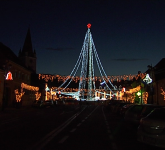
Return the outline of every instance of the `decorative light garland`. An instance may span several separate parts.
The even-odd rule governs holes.
[[[129,94],[135,93],[139,91],[140,91],[141,87],[140,85],[135,88],[131,89],[128,91],[125,92],[127,93],[131,93]]]
[[[12,73],[9,71],[6,76],[6,80],[13,80]]]
[[[58,82],[62,81],[64,82],[69,79],[71,79],[75,82],[79,81],[77,80],[83,80],[79,78],[81,77],[75,76],[77,77],[71,76],[67,76],[53,75],[39,74],[38,76],[39,80],[43,80],[43,79],[47,82],[50,80],[52,82],[55,80],[53,79],[58,79]],[[136,81],[139,77],[143,79],[146,75],[146,73],[141,73],[139,74],[133,75],[129,74],[131,75],[127,75],[111,76],[107,76],[109,80],[113,81],[111,82],[116,81],[120,82],[122,80],[133,80],[135,77]],[[104,77],[94,77],[95,81],[98,80],[102,81],[102,78]],[[86,81],[88,81],[88,78],[86,78]]]
[[[26,83],[21,83],[21,88],[24,89],[22,88],[32,91],[38,91],[39,89],[39,87],[35,87],[30,85],[24,84]]]
[[[130,98],[130,102],[133,103],[134,103],[135,98],[135,96],[136,98],[135,93],[133,93]]]
[[[36,92],[35,96],[36,94],[36,100],[39,100],[41,96],[41,93],[37,92]]]
[[[146,74],[145,79],[144,77],[143,81],[148,84],[152,82],[152,80],[149,75],[150,74]]]
[[[22,96],[26,93],[22,91],[22,89],[20,93],[19,94],[18,89],[16,89],[15,92],[16,98],[16,102],[20,102],[22,97]]]
[[[148,94],[148,92],[144,92],[142,95],[144,104],[147,104]]]
[[[47,99],[48,99],[52,97],[54,101],[55,100],[57,99],[57,95],[55,94],[59,93],[57,94],[62,94],[58,91],[63,91],[63,90],[63,88],[53,87],[51,87],[49,91],[50,92],[46,91],[47,95],[46,93],[47,97],[46,95]],[[130,91],[125,91],[126,94],[131,94],[131,96],[129,96],[129,100],[132,104],[134,101],[135,97],[135,93],[141,90],[141,86],[140,85],[135,88],[128,90]],[[147,104],[148,94],[148,92],[143,92],[142,96],[144,104]],[[78,90],[78,88],[66,88],[64,91],[65,92],[77,92]],[[124,95],[124,89],[123,92],[120,93],[122,98]],[[104,92],[105,92],[104,89],[98,89],[100,90]],[[87,89],[84,89],[84,92],[87,92]],[[55,91],[52,90],[57,90],[57,89],[59,90],[55,92]],[[165,91],[164,93],[164,98],[165,96]],[[140,92],[139,94],[141,94]]]
[[[163,92],[160,94],[164,96],[164,102],[165,100],[165,92],[161,86],[160,90]]]
[[[41,98],[41,93],[37,92],[39,91],[39,87],[37,87],[25,84],[26,83],[21,83],[21,92],[18,92],[18,89],[15,90],[16,100],[16,102],[20,102],[22,97],[25,93],[23,90],[24,89],[32,91],[36,91],[35,96],[36,96],[36,100],[39,100],[40,96]]]

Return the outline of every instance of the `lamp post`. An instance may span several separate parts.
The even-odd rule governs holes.
[[[154,76],[153,78],[154,74],[153,71],[154,73],[154,67],[152,67],[152,64],[147,66],[151,73],[151,75],[152,81],[150,90],[151,92],[151,103],[152,105],[154,101],[153,96],[153,87],[154,89],[153,85],[153,82],[154,78],[153,80]]]

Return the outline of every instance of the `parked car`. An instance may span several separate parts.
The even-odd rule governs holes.
[[[137,128],[140,122],[140,119],[147,116],[150,112],[156,108],[159,108],[163,106],[151,104],[145,104],[139,105],[141,104],[134,104],[136,105],[132,105],[125,113],[124,118],[124,122],[127,127],[133,127]]]
[[[140,120],[140,124],[137,131],[137,140],[140,142],[154,146],[158,147],[165,148],[165,107],[163,108],[157,108],[155,109],[149,114],[145,117]]]
[[[35,100],[32,105],[32,107],[41,108],[44,106],[43,103],[43,101],[41,100]]]

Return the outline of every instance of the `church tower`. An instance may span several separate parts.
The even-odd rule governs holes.
[[[37,57],[36,59],[36,53],[34,49],[33,51],[31,37],[30,29],[29,27],[27,33],[22,50],[20,49],[19,53],[19,57],[22,62],[24,63],[27,68],[31,70],[35,73],[36,73],[36,61]]]

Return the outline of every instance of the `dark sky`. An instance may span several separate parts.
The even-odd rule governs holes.
[[[29,26],[30,26],[33,47],[36,51],[37,55],[37,73],[45,73],[65,75],[70,75],[76,63],[81,50],[87,29],[87,24],[92,23],[91,31],[97,52],[107,75],[120,75],[137,74],[138,71],[145,72],[148,65],[156,65],[165,55],[165,0],[86,0],[9,0],[0,0],[0,41],[10,48],[18,55],[19,49],[23,47],[26,34]],[[95,66],[96,76],[100,76],[97,70],[97,66]]]

